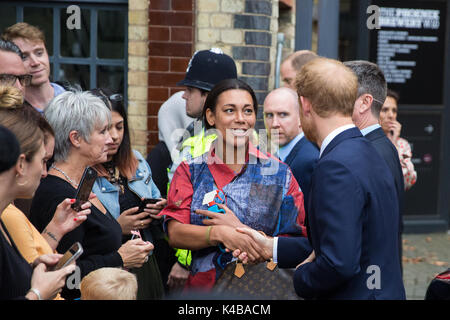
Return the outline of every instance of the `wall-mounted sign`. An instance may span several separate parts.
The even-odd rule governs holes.
[[[441,151],[440,147],[441,143],[441,137],[442,119],[440,114],[423,111],[418,112],[409,112],[399,113],[398,120],[402,125],[402,132],[401,136],[406,138],[410,144],[412,151],[412,162],[417,173],[417,181],[411,189],[406,192],[405,197],[405,216],[415,216],[436,215],[437,211],[437,204],[439,191],[440,179],[446,179],[439,174]],[[404,131],[407,135],[403,134]]]
[[[370,29],[370,61],[377,63],[384,73],[388,83],[388,87],[400,93],[401,99],[400,104],[418,105],[443,104],[444,56],[445,50],[446,10],[446,2],[440,1],[410,1],[388,0],[375,0],[371,3],[379,7],[379,29]]]

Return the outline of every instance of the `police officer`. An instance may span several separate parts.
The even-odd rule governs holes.
[[[186,100],[186,114],[191,117],[196,118],[201,118],[204,103],[208,94],[214,86],[223,79],[237,78],[237,72],[235,63],[232,58],[225,54],[219,48],[212,48],[214,49],[198,51],[194,54],[189,63],[185,77],[182,81],[178,82],[177,85],[186,87],[182,98]]]
[[[197,51],[190,60],[185,77],[182,81],[178,82],[176,85],[187,86],[182,98],[186,100],[186,115],[197,119],[187,129],[189,136],[188,140],[184,135],[184,140],[180,149],[187,149],[191,156],[195,157],[200,155],[209,150],[210,143],[216,138],[214,134],[210,139],[205,137],[204,127],[201,120],[203,107],[208,94],[215,85],[219,82],[226,79],[233,79],[237,78],[237,72],[234,60],[217,48],[213,48],[208,50]],[[169,180],[171,180],[172,176],[179,164],[185,157],[181,156],[178,162],[174,163],[169,174]]]

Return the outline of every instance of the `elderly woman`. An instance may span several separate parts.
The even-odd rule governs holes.
[[[100,98],[111,107],[112,122],[109,130],[112,140],[108,147],[107,162],[98,165],[94,168],[100,173],[94,185],[93,191],[101,202],[118,221],[122,229],[124,241],[129,240],[132,236],[132,231],[138,231],[143,239],[154,243],[156,252],[156,241],[164,240],[165,236],[160,223],[162,217],[156,216],[166,204],[166,200],[161,198],[160,192],[152,179],[152,172],[147,162],[139,152],[131,148],[131,144],[125,107],[121,94],[113,94],[107,89],[92,89],[92,93]],[[163,284],[155,255],[151,254],[149,259],[141,268],[132,270],[137,276],[138,284],[138,292],[137,296],[138,300],[161,299],[163,295]],[[143,198],[152,199],[158,199],[157,203],[147,205],[144,209],[140,210]]]
[[[224,247],[233,250],[242,246],[252,259],[258,261],[260,249],[245,235],[236,231],[236,227],[249,227],[271,236],[280,235],[305,236],[303,196],[296,181],[287,165],[257,149],[250,140],[256,122],[257,102],[254,92],[245,82],[235,79],[229,79],[218,83],[209,94],[204,105],[203,118],[207,129],[214,130],[218,136],[208,152],[199,157],[183,161],[174,174],[168,196],[168,205],[160,214],[166,216],[166,223],[170,244],[174,247],[193,250],[191,267],[192,271],[185,288],[218,291],[216,284],[236,265],[237,274],[242,273],[237,264],[232,264],[232,255],[225,252]],[[232,289],[224,292],[236,294],[240,291],[238,279]],[[210,212],[206,208],[217,212],[222,209],[223,213]],[[258,295],[263,292],[254,292]],[[247,270],[253,267],[247,266]]]
[[[111,119],[110,109],[100,99],[87,92],[66,92],[53,99],[45,111],[45,116],[55,132],[55,141],[54,162],[49,171],[49,175],[44,179],[36,192],[31,208],[31,220],[38,230],[43,230],[47,222],[51,220],[56,205],[64,198],[74,198],[85,168],[107,161],[107,145],[112,142],[108,129]],[[74,243],[78,241],[82,244],[84,251],[83,255],[77,260],[81,278],[90,272],[102,267],[116,267],[133,268],[142,266],[153,247],[151,243],[138,239],[131,240],[122,245],[122,229],[117,221],[98,199],[92,198],[91,213],[83,224],[67,234],[60,241],[57,251],[64,252]],[[65,298],[76,298],[80,296],[79,290],[66,288],[61,295]]]

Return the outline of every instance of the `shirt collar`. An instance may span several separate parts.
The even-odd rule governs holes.
[[[211,172],[218,187],[222,188],[233,180],[236,176],[241,174],[245,171],[247,166],[244,166],[241,172],[237,173],[224,164],[220,158],[216,156],[215,151],[216,144],[213,144],[209,152],[207,160],[207,165]],[[246,163],[250,162],[249,161],[249,156],[253,156],[259,159],[265,160],[270,158],[259,150],[249,141],[248,153],[246,155]]]
[[[365,136],[371,132],[381,127],[378,123],[373,125],[372,125],[360,130],[363,136]]]
[[[246,154],[246,162],[248,162],[248,156],[251,155],[259,159],[266,160],[270,158],[265,154],[255,147],[251,141],[249,141],[248,150],[248,154]],[[216,144],[217,143],[213,143],[210,149],[208,156],[211,160],[214,159],[213,163],[216,163],[223,164],[222,160],[216,156],[215,152]]]
[[[290,153],[297,143],[299,141],[304,137],[304,133],[302,132],[299,134],[287,144],[279,148],[278,152],[277,152],[279,157],[281,161],[285,162],[286,159]]]
[[[51,81],[50,85],[53,87],[54,91],[54,97],[55,97],[62,93],[66,91],[64,88],[56,83],[52,83]]]
[[[349,124],[337,128],[327,135],[325,139],[323,141],[320,149],[319,158],[320,158],[323,152],[330,142],[338,135],[344,131],[351,128],[355,127],[355,125],[353,124]]]

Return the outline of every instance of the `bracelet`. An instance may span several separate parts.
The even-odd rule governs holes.
[[[213,245],[210,241],[210,233],[213,226],[208,226],[206,233],[206,239],[207,243],[209,246],[213,246]]]
[[[35,288],[30,288],[29,291],[30,293],[30,291],[34,293],[38,298],[38,300],[43,300],[42,298],[39,290]]]

